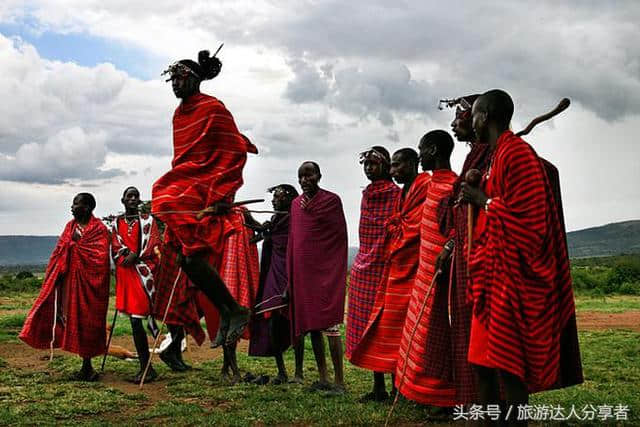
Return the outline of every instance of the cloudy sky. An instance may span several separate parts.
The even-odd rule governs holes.
[[[251,157],[245,170],[245,184],[238,197],[266,197],[266,187],[283,182],[296,183],[296,169],[302,160],[315,159],[323,169],[322,186],[342,196],[352,245],[356,245],[360,192],[367,183],[356,154],[372,145],[384,145],[391,151],[416,144],[423,133],[436,128],[448,129],[454,112],[437,110],[438,99],[455,97],[499,87],[510,92],[516,104],[513,129],[523,128],[531,118],[552,108],[563,96],[572,99],[571,108],[551,122],[536,128],[528,138],[539,153],[560,167],[568,230],[640,217],[640,154],[635,138],[640,126],[640,2],[540,1],[523,6],[509,1],[460,2],[412,1],[196,1],[65,0],[23,1],[4,0],[0,5],[0,161],[0,234],[58,234],[69,217],[70,200],[76,192],[89,191],[96,195],[98,216],[119,211],[121,190],[128,185],[137,185],[148,198],[151,184],[169,167],[171,152],[171,114],[178,103],[160,74],[167,64],[181,58],[196,58],[198,50],[226,43],[220,55],[224,65],[219,77],[203,84],[202,89],[224,101],[241,129],[259,147],[260,155]],[[453,168],[459,170],[468,148],[458,144],[453,155]]]

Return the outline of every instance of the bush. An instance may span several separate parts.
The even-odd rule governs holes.
[[[610,285],[618,287],[624,283],[640,283],[640,259],[623,258],[614,264],[609,276],[608,281]]]
[[[23,279],[19,279],[16,277],[8,275],[0,276],[0,293],[4,294],[12,292],[32,292],[40,290],[42,284],[42,280],[36,277],[25,278]]]

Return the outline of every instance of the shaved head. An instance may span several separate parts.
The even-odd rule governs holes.
[[[514,110],[514,104],[509,94],[502,90],[498,89],[494,89],[486,92],[475,101],[474,106],[477,110],[477,111],[485,113],[487,117],[487,121],[495,123],[498,129],[505,130],[509,128]]]

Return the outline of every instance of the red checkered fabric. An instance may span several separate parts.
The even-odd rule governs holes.
[[[199,290],[188,279],[185,273],[181,269],[178,261],[179,251],[172,244],[164,243],[161,252],[160,264],[157,275],[155,296],[153,304],[153,315],[157,320],[162,321],[166,310],[173,287],[175,282],[175,290],[167,316],[166,323],[172,325],[183,326],[188,334],[192,335],[200,346],[204,341],[205,335],[200,323],[200,317],[196,303],[196,297]]]
[[[77,354],[84,358],[89,358],[102,354],[106,351],[106,316],[108,307],[110,274],[109,265],[109,234],[105,225],[98,219],[92,216],[78,241],[73,241],[72,236],[78,226],[75,220],[69,221],[59,239],[50,259],[41,291],[33,306],[28,314],[19,338],[34,348],[45,349],[50,347],[54,318],[54,303],[57,287],[58,319],[56,326],[54,347]]]
[[[369,319],[378,287],[382,278],[385,261],[385,234],[384,225],[393,213],[394,208],[402,190],[390,180],[378,180],[368,185],[363,192],[361,204],[361,211],[359,227],[359,249],[352,266],[349,279],[349,291],[346,333],[346,345],[345,356],[349,359],[353,350],[360,340]]]

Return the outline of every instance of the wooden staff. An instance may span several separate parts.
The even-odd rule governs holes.
[[[520,137],[528,134],[533,128],[539,124],[552,118],[559,114],[568,108],[570,104],[569,98],[563,98],[554,109],[549,112],[539,116],[535,118],[528,124],[526,128],[515,134]]]
[[[167,304],[160,328],[158,333],[154,339],[153,348],[150,352],[148,360],[140,382],[139,388],[142,390],[146,376],[151,365],[152,358],[155,353],[160,335],[160,332],[163,328],[165,324],[166,319],[175,292],[176,286],[183,270],[180,268],[177,275],[172,288]]]
[[[443,270],[437,270],[434,275],[427,291],[427,293],[423,301],[420,309],[413,329],[412,329],[404,359],[403,360],[403,369],[398,379],[398,384],[402,384],[405,375],[408,362],[409,354],[410,349],[419,324],[423,315],[433,287],[442,271]],[[387,427],[391,416],[397,403],[399,396],[399,386],[396,390],[396,394],[385,423],[385,427]]]
[[[114,313],[113,319],[112,321],[106,348],[105,354],[104,354],[101,366],[101,372],[104,372],[104,369],[106,360],[109,350],[110,345],[113,335],[117,317],[118,312],[117,308]]]
[[[470,259],[471,253],[473,234],[474,223],[473,223],[475,211],[475,208],[472,204],[468,204],[467,209],[467,274],[468,272],[468,264]],[[472,187],[477,188],[480,184],[482,177],[481,172],[477,169],[470,169],[465,175],[465,182]]]
[[[53,360],[54,348],[55,335],[57,323],[57,308],[58,306],[57,301],[58,293],[57,286],[54,291],[54,315],[52,331],[52,338],[50,344],[50,356],[49,361],[51,362]]]

